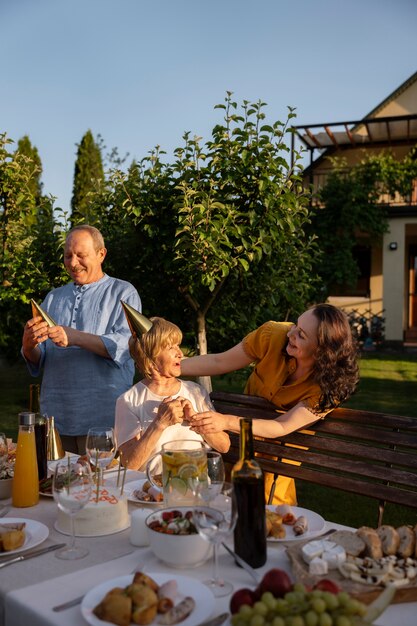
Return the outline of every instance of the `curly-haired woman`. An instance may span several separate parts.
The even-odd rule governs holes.
[[[181,367],[182,374],[186,376],[217,375],[240,369],[254,362],[254,368],[248,379],[245,389],[246,393],[262,397],[273,403],[284,414],[278,414],[275,420],[253,419],[253,435],[270,438],[278,438],[297,430],[308,427],[347,399],[355,390],[358,380],[357,348],[351,332],[347,316],[340,309],[328,304],[318,304],[304,312],[295,323],[269,321],[249,334],[238,344],[226,352],[183,359]],[[208,411],[192,416],[192,428],[204,436],[221,431],[240,432],[240,417]],[[274,502],[296,504],[295,486],[292,479],[280,475],[275,492]],[[272,483],[272,475],[266,475],[267,492]]]

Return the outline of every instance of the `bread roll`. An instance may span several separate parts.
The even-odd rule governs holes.
[[[359,556],[365,551],[366,545],[363,539],[356,534],[356,532],[347,530],[339,530],[332,533],[328,540],[330,540],[341,546],[345,549],[346,553],[355,557]]]
[[[387,525],[383,525],[376,529],[376,531],[381,541],[383,553],[387,556],[396,554],[398,550],[400,543],[400,537],[397,531],[393,526]]]
[[[397,528],[397,531],[400,539],[400,543],[397,552],[399,557],[406,558],[414,555],[415,551],[416,543],[416,539],[415,534],[411,526],[404,525]]]
[[[383,555],[381,539],[375,529],[368,527],[362,526],[357,531],[357,535],[364,541],[366,546],[365,555],[375,559],[381,558]]]

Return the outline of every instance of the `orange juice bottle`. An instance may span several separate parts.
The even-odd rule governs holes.
[[[39,500],[39,485],[35,435],[35,413],[24,412],[19,414],[19,429],[17,443],[16,456],[12,492],[12,503],[14,507],[28,507],[36,505]]]

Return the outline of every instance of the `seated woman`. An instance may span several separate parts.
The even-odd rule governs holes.
[[[284,412],[272,420],[253,419],[253,435],[269,438],[280,438],[291,432],[308,427],[347,399],[354,391],[358,382],[357,349],[346,314],[330,304],[317,304],[303,313],[296,323],[270,321],[248,334],[240,343],[223,353],[198,356],[183,360],[182,373],[188,376],[217,375],[227,373],[254,364],[254,368],[248,379],[245,389],[246,393],[267,399]],[[240,417],[209,411],[192,417],[192,428],[205,437],[224,430],[239,432]],[[279,503],[297,504],[294,482],[290,477],[279,476],[273,503]],[[272,485],[273,476],[267,473],[266,482],[267,494]]]
[[[183,335],[177,326],[162,318],[154,317],[149,320],[152,324],[149,330],[130,339],[129,344],[131,356],[135,361],[137,368],[144,374],[144,378],[119,397],[116,403],[115,422],[115,433],[123,465],[136,470],[145,470],[148,459],[161,448],[162,444],[171,441],[191,439],[203,440],[212,447],[224,453],[229,449],[230,441],[227,433],[219,432],[202,436],[190,430],[188,420],[193,414],[214,410],[208,395],[201,386],[193,382],[180,380],[182,353],[180,346]]]

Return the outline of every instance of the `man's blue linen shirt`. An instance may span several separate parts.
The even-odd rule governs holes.
[[[27,362],[30,373],[34,376],[39,376],[43,367],[43,376],[41,390],[41,413],[55,417],[55,423],[60,434],[74,436],[87,434],[89,428],[96,426],[114,426],[115,400],[133,384],[134,364],[129,354],[128,341],[131,334],[120,300],[124,301],[141,312],[141,302],[137,291],[130,283],[104,275],[99,281],[77,287],[73,282],[49,292],[41,306],[57,324],[100,336],[111,358],[107,359],[77,346],[57,347],[50,339],[40,344],[41,358],[37,366]]]

